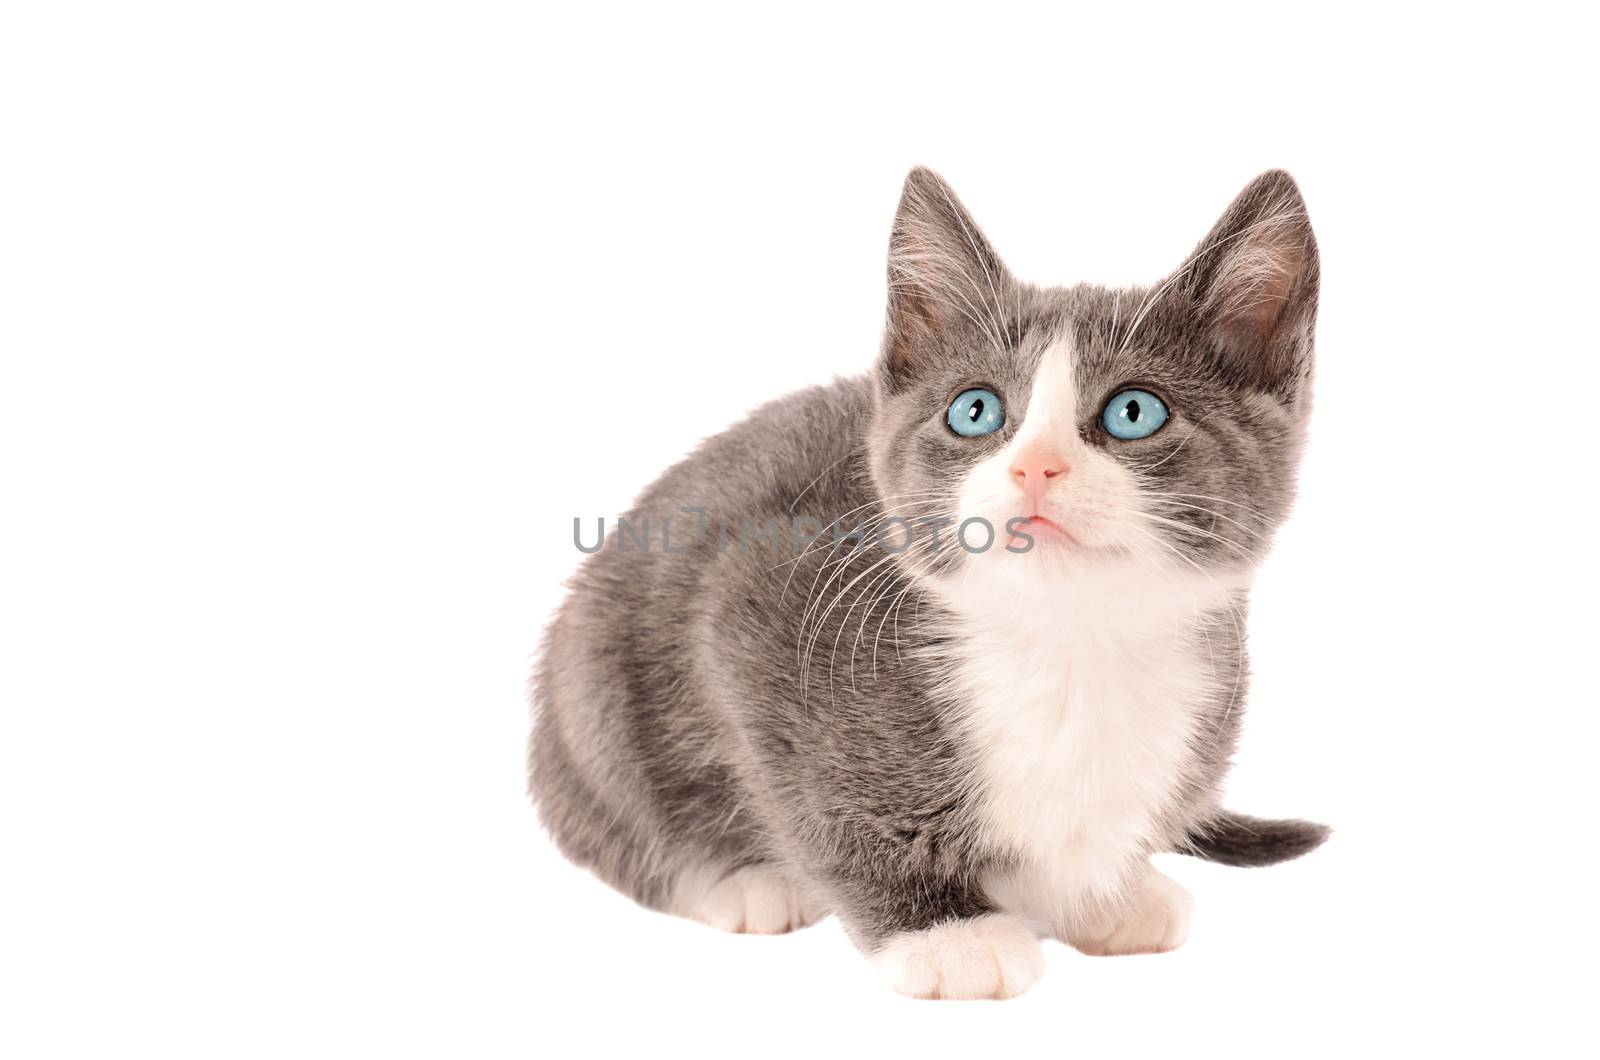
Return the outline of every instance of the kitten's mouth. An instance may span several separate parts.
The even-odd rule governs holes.
[[[1036,544],[1042,541],[1053,541],[1082,547],[1082,543],[1068,530],[1060,524],[1042,515],[1035,514],[1025,517],[1016,528],[1034,538]],[[1019,545],[1023,543],[1016,534],[1012,534],[1011,542]]]

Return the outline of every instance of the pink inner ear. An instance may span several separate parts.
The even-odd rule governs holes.
[[[1285,248],[1276,259],[1277,269],[1270,278],[1262,284],[1257,303],[1250,312],[1250,321],[1264,338],[1271,337],[1282,310],[1289,297],[1298,278],[1303,260],[1303,252],[1297,248]]]
[[[914,288],[891,292],[891,304],[893,311],[890,355],[896,367],[906,368],[913,364],[915,345],[932,337],[944,323],[941,319],[937,302],[929,295]]]
[[[1306,262],[1305,247],[1292,232],[1269,226],[1228,256],[1213,287],[1214,308],[1222,316],[1265,340],[1272,337],[1283,309],[1298,283]]]

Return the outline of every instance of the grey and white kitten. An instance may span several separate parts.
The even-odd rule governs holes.
[[[544,823],[567,856],[638,902],[735,932],[782,933],[831,912],[897,990],[919,997],[1007,997],[1022,992],[1042,974],[1041,935],[1099,954],[1169,951],[1185,940],[1192,900],[1149,862],[1154,852],[1182,851],[1233,865],[1261,865],[1299,856],[1326,836],[1318,824],[1254,819],[1221,809],[1218,794],[1238,733],[1246,681],[1245,614],[1252,576],[1289,509],[1309,410],[1319,256],[1302,198],[1288,174],[1270,171],[1249,184],[1183,267],[1153,289],[1039,288],[1014,279],[943,180],[920,168],[909,175],[891,232],[887,334],[873,371],[770,403],[665,473],[582,568],[547,634],[535,678],[530,784]],[[784,528],[766,538],[729,531],[770,525]]]

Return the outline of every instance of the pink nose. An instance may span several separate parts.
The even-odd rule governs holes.
[[[1020,455],[1012,465],[1011,476],[1030,504],[1030,514],[1038,514],[1040,500],[1053,481],[1070,473],[1070,467],[1060,455],[1051,448],[1031,448]]]

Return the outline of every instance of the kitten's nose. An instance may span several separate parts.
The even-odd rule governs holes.
[[[1070,467],[1064,458],[1053,449],[1045,447],[1033,447],[1020,454],[1013,464],[1011,470],[1012,479],[1023,492],[1030,504],[1030,514],[1037,514],[1040,500],[1053,481],[1070,473]]]

